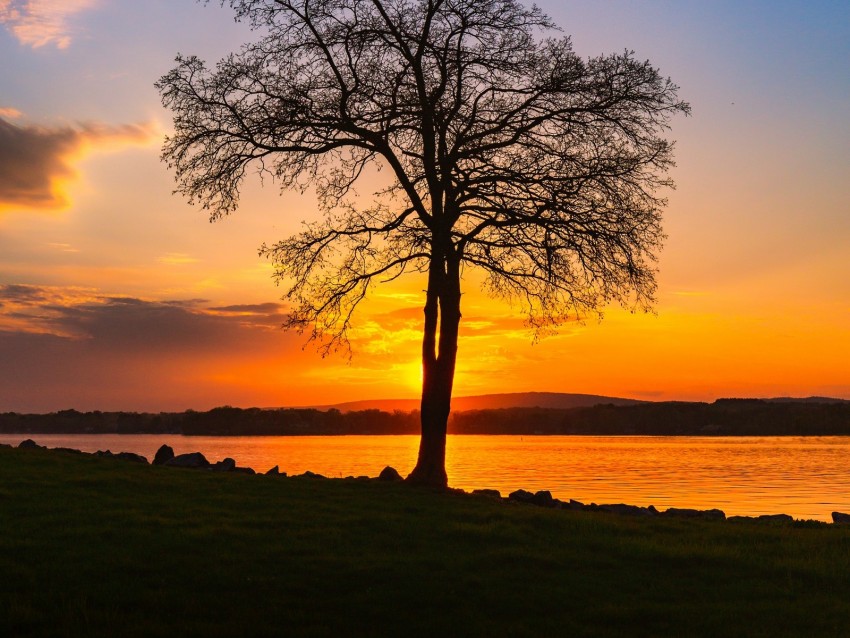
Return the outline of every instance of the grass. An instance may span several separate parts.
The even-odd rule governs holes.
[[[389,483],[219,474],[139,465],[112,459],[39,450],[0,449],[0,636],[850,636],[850,528],[809,523],[777,525],[620,517],[602,513],[546,510],[457,494],[440,494]]]

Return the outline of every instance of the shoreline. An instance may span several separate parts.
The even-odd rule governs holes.
[[[508,505],[525,505],[543,508],[577,511],[603,512],[619,516],[650,518],[657,517],[719,521],[733,523],[750,522],[776,524],[801,523],[819,525],[831,525],[826,521],[811,519],[798,519],[784,513],[773,514],[728,516],[719,508],[699,509],[675,507],[660,510],[651,505],[645,507],[623,503],[585,503],[572,499],[564,500],[553,497],[549,490],[539,490],[532,492],[520,488],[503,497],[500,491],[492,489],[474,489],[468,492],[460,488],[446,487],[443,492],[493,500]],[[162,444],[151,462],[144,456],[130,452],[113,453],[109,450],[90,452],[65,447],[51,448],[40,445],[31,439],[25,439],[16,446],[0,443],[0,447],[43,450],[53,452],[101,457],[148,465],[158,465],[203,471],[269,476],[284,478],[301,478],[325,480],[403,482],[403,477],[392,466],[386,466],[377,477],[363,476],[339,478],[331,478],[308,470],[302,474],[289,476],[276,465],[262,474],[252,468],[238,466],[233,458],[228,457],[214,463],[209,462],[200,451],[176,455],[170,446]],[[831,511],[832,525],[850,525],[850,513]]]

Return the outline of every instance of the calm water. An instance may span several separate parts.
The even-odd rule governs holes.
[[[555,497],[589,502],[683,507],[723,509],[729,515],[743,514],[788,513],[796,518],[830,520],[831,511],[850,512],[850,437],[664,437],[498,436],[455,435],[449,437],[447,469],[451,486],[465,489],[494,488],[505,494],[516,489],[549,489]],[[201,451],[211,462],[230,456],[240,464],[262,472],[275,465],[291,475],[309,470],[332,477],[366,475],[375,476],[388,464],[404,475],[415,465],[418,436],[266,437],[191,437],[160,435],[32,435],[38,443],[50,447],[71,447],[87,451],[102,449],[137,452],[151,460],[159,446],[166,442],[178,453]],[[26,436],[0,434],[0,442],[16,444]]]

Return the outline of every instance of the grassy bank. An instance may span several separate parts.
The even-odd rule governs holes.
[[[635,519],[599,513],[554,511],[453,494],[438,494],[389,483],[219,474],[140,465],[111,459],[47,451],[0,448],[0,635],[193,636],[416,636],[501,635],[553,636],[850,635],[850,528],[799,523],[781,526],[662,519]]]

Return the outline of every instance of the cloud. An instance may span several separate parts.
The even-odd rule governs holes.
[[[18,110],[12,107],[0,107],[0,118],[15,119],[21,117],[22,113]]]
[[[75,127],[60,127],[18,126],[0,118],[0,211],[7,209],[62,209],[70,203],[64,187],[65,183],[76,177],[75,162],[81,157],[90,152],[116,149],[131,145],[145,145],[159,139],[158,129],[152,124],[138,124],[113,126],[97,123],[82,124]]]
[[[232,343],[237,333],[244,329],[266,329],[271,323],[279,326],[284,318],[279,304],[274,303],[216,308],[205,308],[203,300],[150,301],[132,297],[108,296],[86,289],[11,284],[0,286],[0,329],[11,333],[48,334],[56,337],[88,341],[90,348],[129,353],[139,350],[168,350],[196,351]]]
[[[99,0],[0,0],[0,21],[22,44],[36,48],[51,44],[60,49],[68,48],[74,32],[73,19],[78,13],[94,7]]]
[[[109,296],[90,289],[23,285],[0,285],[0,410],[44,411],[73,407],[88,409],[182,409],[231,403],[274,405],[284,402],[280,394],[287,391],[286,367],[280,365],[280,360],[304,360],[301,337],[279,329],[283,318],[278,304],[244,305],[256,313],[211,311],[203,300],[152,301],[133,297]],[[261,309],[268,309],[271,315],[262,315]]]

